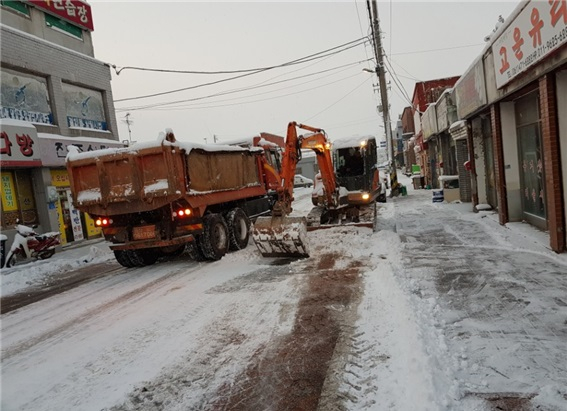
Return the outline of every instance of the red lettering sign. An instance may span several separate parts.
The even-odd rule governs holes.
[[[564,24],[567,24],[567,0],[549,0],[548,2],[551,7],[550,11],[551,21],[552,26],[555,27],[559,20],[563,17]]]
[[[30,157],[33,156],[33,149],[32,147],[34,142],[30,136],[26,134],[20,135],[16,134],[16,139],[17,143],[20,148],[20,152],[26,157]]]
[[[6,154],[9,156],[11,156],[11,149],[12,143],[10,142],[8,134],[6,132],[2,132],[0,136],[0,139],[3,139],[4,141],[4,148],[3,146],[0,150],[0,154]]]
[[[532,38],[533,43],[533,47],[541,46],[542,42],[541,34],[541,30],[545,23],[540,19],[538,8],[533,8],[530,19],[533,28],[528,32]]]
[[[502,55],[501,63],[500,74],[502,74],[511,67],[507,59],[507,51],[505,47],[501,47],[499,53],[501,57]]]
[[[523,47],[524,41],[522,37],[521,38],[521,33],[520,29],[516,27],[514,31],[513,35],[515,42],[512,48],[517,59],[520,60],[523,58],[523,53],[521,50],[522,45]]]
[[[40,8],[49,12],[80,27],[93,31],[94,27],[92,17],[91,9],[90,5],[80,0],[29,0],[29,3],[33,4],[35,7]]]

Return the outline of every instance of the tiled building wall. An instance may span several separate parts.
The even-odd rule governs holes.
[[[1,56],[2,66],[10,69],[43,77],[47,79],[54,119],[57,127],[37,125],[38,132],[53,133],[71,137],[78,136],[105,138],[119,140],[118,132],[110,82],[111,78],[110,67],[102,62],[91,57],[64,48],[2,25],[0,34],[2,39]],[[108,130],[111,134],[94,130],[76,129],[69,129],[67,125],[66,112],[61,82],[66,82],[87,88],[101,91],[103,99]]]

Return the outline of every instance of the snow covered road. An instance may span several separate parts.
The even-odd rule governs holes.
[[[379,231],[358,227],[343,227],[310,232],[311,257],[296,261],[262,258],[253,245],[213,263],[197,263],[183,256],[174,261],[133,269],[117,268],[115,272],[2,315],[2,410],[378,410],[531,410],[560,411],[567,405],[565,348],[567,305],[565,300],[567,259],[548,251],[533,230],[525,236],[509,236],[510,230],[526,229],[513,224],[502,227],[487,214],[470,213],[470,204],[431,204],[429,190],[410,191],[409,195],[378,206]],[[2,297],[39,286],[62,269],[85,269],[113,263],[103,243],[90,248],[89,256],[78,257],[70,250],[55,256],[52,263],[40,262],[2,272]],[[309,189],[299,189],[294,209],[299,215],[309,209]]]

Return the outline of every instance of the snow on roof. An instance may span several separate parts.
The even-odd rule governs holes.
[[[363,141],[367,141],[372,139],[376,140],[376,137],[372,135],[368,135],[362,136],[357,135],[338,139],[332,141],[333,149],[338,149],[352,147],[359,147]]]
[[[450,125],[449,130],[450,132],[455,129],[460,128],[466,125],[466,120],[460,120],[455,122]]]
[[[104,143],[123,146],[123,143],[119,141],[104,138],[88,137],[71,137],[50,133],[37,133],[38,137],[42,139],[61,140],[67,141],[71,144],[78,142],[84,143],[85,142],[90,142],[100,144]]]
[[[26,121],[7,118],[0,118],[0,125],[14,126],[33,129],[35,130],[35,126],[30,122]]]

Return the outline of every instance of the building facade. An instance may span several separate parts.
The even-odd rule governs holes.
[[[111,75],[109,65],[94,58],[92,39],[93,24],[90,5],[80,0],[46,2],[40,1],[2,1],[0,32],[2,40],[0,73],[1,89],[0,112],[0,159],[2,186],[1,217],[1,231],[11,240],[15,233],[14,227],[17,220],[27,225],[37,224],[39,231],[60,231],[64,243],[100,235],[89,217],[73,209],[65,163],[68,145],[73,144],[83,151],[120,146],[111,88]]]
[[[452,77],[427,81],[416,83],[412,97],[415,138],[412,142],[416,158],[416,162],[419,166],[421,175],[423,178],[423,185],[430,188],[437,188],[439,185],[439,155],[438,142],[436,138],[432,138],[438,132],[437,121],[437,116],[435,108],[431,109],[427,111],[430,106],[435,105],[445,90],[452,88],[460,77]]]
[[[520,3],[506,21],[492,36],[482,53],[471,65],[455,86],[458,117],[463,120],[450,128],[453,136],[467,139],[470,152],[471,188],[473,205],[477,208],[491,207],[497,211],[501,225],[511,221],[524,221],[549,233],[550,247],[557,252],[565,252],[567,241],[566,218],[567,182],[567,4],[563,1],[526,1]]]

